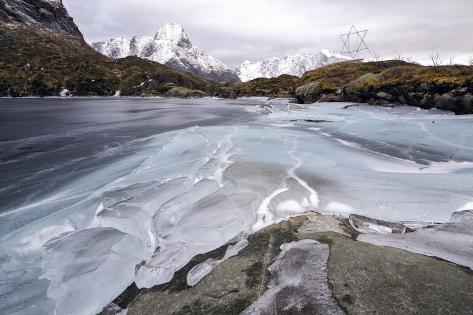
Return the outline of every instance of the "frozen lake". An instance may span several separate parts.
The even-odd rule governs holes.
[[[99,311],[134,282],[140,287],[149,287],[166,282],[195,255],[210,251],[285,218],[309,211],[345,215],[356,213],[387,220],[421,222],[447,222],[454,211],[473,207],[473,116],[455,116],[445,112],[425,111],[410,107],[384,108],[337,103],[309,105],[288,104],[285,100],[247,99],[234,100],[200,99],[185,100],[123,98],[117,99],[0,99],[0,282],[0,313],[45,314],[92,314]]]

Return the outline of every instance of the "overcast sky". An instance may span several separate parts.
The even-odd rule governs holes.
[[[270,0],[84,0],[62,0],[89,43],[121,36],[130,37],[134,35],[152,35],[164,24],[171,21],[181,24],[195,46],[204,50],[233,68],[246,59],[254,61],[273,56],[309,52],[322,49],[331,49],[338,52],[343,48],[339,35],[348,32],[352,23],[359,28],[369,30],[366,40],[371,49],[384,58],[391,58],[398,55],[412,58],[423,63],[428,63],[430,51],[437,49],[444,60],[455,57],[454,62],[465,63],[473,53],[473,0]]]

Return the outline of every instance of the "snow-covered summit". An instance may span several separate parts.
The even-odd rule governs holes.
[[[237,68],[236,72],[242,82],[246,82],[258,78],[270,78],[279,76],[283,74],[302,76],[305,72],[333,63],[348,60],[348,58],[342,55],[334,53],[329,50],[322,50],[314,53],[290,55],[280,58],[276,57],[272,57],[262,61],[253,62],[246,60]]]
[[[193,46],[189,38],[181,25],[174,23],[168,23],[159,29],[154,37],[148,36],[135,36],[131,40],[121,37],[104,42],[97,42],[92,44],[92,47],[99,52],[114,59],[130,56],[137,56],[165,64],[176,69],[193,73],[218,82],[230,82],[239,81],[238,76],[224,64],[220,61],[201,50]]]
[[[172,22],[162,26],[153,39],[160,41],[165,41],[182,47],[191,48],[192,44],[189,39],[182,26],[173,22]]]

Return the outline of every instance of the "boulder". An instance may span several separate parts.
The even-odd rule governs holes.
[[[333,94],[323,94],[318,101],[319,102],[341,102],[342,100],[341,96],[339,94],[335,94],[331,93]]]
[[[393,94],[392,96],[391,94],[381,91],[376,94],[376,95],[379,99],[384,100],[391,102],[394,100]]]
[[[426,93],[430,92],[433,88],[433,86],[432,85],[425,82],[422,82],[419,86],[419,90],[422,92]]]
[[[239,95],[239,91],[236,90],[230,87],[220,87],[214,94],[215,97],[233,99],[237,99]]]
[[[313,103],[319,100],[321,96],[321,84],[318,82],[313,82],[296,88],[295,92],[295,96],[297,100],[301,103]]]
[[[473,112],[473,94],[469,93],[468,93],[462,97],[460,101],[461,107],[462,112],[466,114],[472,114]]]
[[[352,102],[366,102],[375,96],[365,88],[365,83],[371,80],[375,80],[379,78],[381,74],[366,73],[360,77],[348,84],[343,87],[341,92],[341,96],[343,101]]]
[[[197,90],[192,90],[187,88],[181,87],[175,87],[170,89],[170,90],[166,92],[166,96],[173,97],[180,97],[184,98],[193,97],[202,97],[206,95],[203,91]]]
[[[430,94],[424,94],[423,97],[420,102],[420,107],[425,109],[429,109],[435,107],[435,96],[433,96]]]
[[[444,110],[456,112],[459,110],[460,104],[459,104],[461,99],[457,96],[450,92],[451,93],[446,93],[442,95],[436,100],[435,107],[439,109]]]

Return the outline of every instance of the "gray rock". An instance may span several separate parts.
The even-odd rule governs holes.
[[[469,270],[441,260],[397,249],[362,243],[335,234],[318,238],[330,244],[329,275],[329,283],[333,293],[342,309],[348,314],[410,314],[423,315],[440,314],[471,315],[473,302],[473,273]]]
[[[391,233],[400,234],[404,234],[410,231],[405,225],[398,223],[385,221],[374,219],[368,217],[356,215],[351,214],[349,218],[350,225],[357,231],[361,233],[370,233],[393,234]]]
[[[419,90],[426,93],[430,92],[432,89],[433,88],[432,85],[428,84],[429,83],[422,82],[419,86]]]
[[[421,101],[423,98],[423,96],[418,93],[413,92],[409,92],[407,96],[407,100],[408,104],[412,105],[413,106],[419,106],[421,105]]]
[[[456,112],[458,108],[460,98],[449,93],[445,93],[436,101],[435,106],[439,109],[451,111]]]
[[[465,113],[473,113],[473,94],[469,93],[465,95],[464,95],[461,100],[462,111]]]
[[[398,98],[398,102],[402,104],[408,104],[407,99],[403,96],[399,96]]]
[[[307,214],[267,228],[248,237],[249,244],[239,254],[224,261],[192,288],[187,285],[186,276],[193,267],[209,259],[220,260],[224,256],[227,246],[197,257],[175,275],[171,282],[151,289],[131,289],[114,302],[123,309],[128,308],[128,314],[239,314],[266,295],[269,302],[258,308],[261,314],[340,314],[339,310],[333,303],[332,297],[346,314],[470,314],[473,301],[473,272],[445,261],[393,248],[372,245],[354,240],[356,233],[345,219],[314,214]],[[281,254],[281,244],[303,241],[303,246],[290,249]],[[311,240],[328,245],[330,250],[327,263],[328,285],[324,277],[323,264],[328,254],[327,247]],[[329,287],[332,294],[326,294]],[[268,310],[265,306],[273,306]]]
[[[383,100],[392,101],[394,100],[393,94],[392,96],[391,94],[381,91],[376,94],[377,97]]]
[[[197,90],[193,90],[182,87],[176,87],[172,88],[166,92],[166,96],[175,97],[180,97],[184,98],[191,97],[202,97],[206,95],[203,91]]]
[[[6,23],[10,25],[15,24],[25,24],[48,30],[57,34],[75,37],[79,39],[83,39],[83,36],[68,13],[61,1],[35,0],[2,0],[0,3],[0,23]]]
[[[318,101],[319,102],[341,102],[342,100],[341,96],[336,94],[323,94]]]

